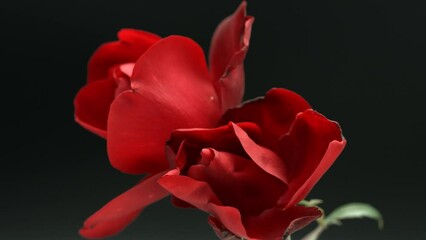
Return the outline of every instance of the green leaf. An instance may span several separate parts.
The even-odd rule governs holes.
[[[303,200],[299,202],[299,204],[304,206],[309,207],[317,206],[322,203],[324,202],[320,199],[311,199],[309,200]]]
[[[337,208],[331,213],[323,218],[317,219],[318,226],[312,231],[304,237],[303,236],[302,240],[318,240],[320,235],[331,225],[340,225],[342,220],[346,219],[361,218],[367,217],[378,221],[379,228],[382,229],[383,227],[383,218],[380,212],[374,207],[369,204],[365,203],[358,203],[354,202],[356,203],[351,203],[345,204]],[[303,203],[304,206],[307,203]]]
[[[367,217],[365,218],[370,218],[378,221],[379,228],[382,229],[384,224],[383,218],[380,212],[374,207],[369,204],[365,203],[358,203],[354,202],[356,203],[351,203],[345,204],[337,208],[332,212],[324,219],[324,223],[326,226],[334,224],[335,225],[340,225],[342,220],[347,219],[362,218]]]

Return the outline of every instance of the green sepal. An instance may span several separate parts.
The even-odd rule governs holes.
[[[361,203],[356,202],[345,204],[337,208],[327,216],[325,217],[324,222],[325,225],[341,225],[341,220],[348,219],[360,218],[364,218],[364,217],[373,219],[377,221],[380,229],[382,229],[384,224],[383,218],[380,212],[376,208],[371,205],[366,203]]]
[[[318,226],[312,231],[304,237],[303,236],[302,240],[317,240],[324,230],[328,228],[331,225],[341,225],[341,221],[345,219],[364,218],[368,218],[376,220],[378,223],[379,229],[383,229],[384,223],[383,218],[379,210],[371,205],[366,203],[355,202],[345,204],[337,208],[333,211],[326,217],[324,213],[322,218],[317,219]],[[309,206],[305,202],[300,204],[302,205]]]
[[[312,207],[317,206],[322,203],[323,203],[323,200],[319,199],[312,199],[308,200],[303,200],[299,202],[299,206],[300,205],[308,207]]]

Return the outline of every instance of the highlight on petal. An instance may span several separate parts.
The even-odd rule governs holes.
[[[251,33],[251,29],[254,19],[252,16],[246,16],[246,7],[247,3],[243,1],[235,12],[220,23],[216,29],[211,41],[209,61],[210,67],[210,73],[214,81],[217,81],[219,94],[221,97],[222,110],[223,112],[232,107],[236,106],[242,101],[244,93],[244,71],[243,62],[247,52]]]
[[[241,147],[233,129],[232,123],[214,128],[198,128],[182,129],[178,129],[172,132],[168,145],[176,152],[180,147],[183,141],[185,141],[199,148],[211,148],[223,151],[231,152],[236,153],[240,153],[244,155],[244,151]],[[258,126],[253,123],[244,122],[242,123],[238,123],[237,125],[253,138],[257,140],[260,136],[261,132]]]
[[[267,147],[275,151],[278,146],[276,145],[281,136],[287,133],[297,114],[311,108],[307,101],[295,92],[286,89],[278,88],[273,88],[266,93],[265,97],[260,98],[243,103],[240,107],[228,110],[221,119],[220,124],[225,124],[231,121],[236,123],[241,122],[251,122],[257,124],[262,130],[263,138]]]
[[[108,154],[112,165],[119,170],[129,174],[154,173],[168,168],[168,162],[165,155],[164,147],[172,131],[179,128],[204,127],[213,127],[217,122],[220,116],[220,111],[216,93],[209,76],[202,48],[191,39],[179,36],[170,36],[159,41],[144,53],[135,64],[131,81],[132,90],[124,92],[117,97],[111,105],[108,123]],[[188,89],[197,89],[189,92]]]
[[[330,168],[343,149],[346,143],[342,136],[341,129],[337,123],[329,120],[322,115],[312,110],[307,110],[298,114],[288,134],[282,137],[279,143],[279,154],[284,161],[287,167],[289,174],[289,189],[281,202],[287,206],[291,206],[296,204],[302,200],[326,171]]]
[[[134,221],[144,208],[160,200],[168,195],[168,192],[158,185],[157,181],[166,172],[161,172],[145,179],[132,188],[112,200],[91,216],[84,222],[84,226],[79,231],[80,235],[89,239],[110,237],[120,232],[127,227],[130,223]]]
[[[90,83],[85,86],[79,91],[74,100],[74,113],[75,121],[83,127],[93,133],[103,138],[107,138],[107,120],[109,112],[110,105],[114,98],[114,93],[116,86],[116,84],[112,78],[107,79]]]
[[[156,42],[160,40],[161,38],[155,34],[144,31],[132,29],[123,29],[117,33],[119,41],[110,42],[102,45],[97,49],[89,61],[88,68],[88,82],[90,82],[107,78],[109,69],[119,64],[136,62],[139,57],[150,47]]]

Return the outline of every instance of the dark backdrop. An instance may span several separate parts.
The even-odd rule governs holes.
[[[326,212],[344,203],[354,201],[368,202],[380,209],[385,219],[385,228],[381,232],[372,220],[347,220],[342,227],[332,227],[324,233],[323,239],[426,239],[424,198],[425,168],[424,146],[425,122],[423,110],[425,83],[425,1],[357,0],[319,0],[271,1],[249,0],[248,12],[256,17],[253,28],[251,45],[246,61],[247,86],[245,99],[262,95],[271,87],[284,87],[300,93],[319,111],[340,123],[348,143],[347,148],[309,196],[323,199]],[[177,34],[193,37],[207,52],[213,29],[224,17],[232,13],[239,4],[238,0],[216,1],[158,1],[150,0],[128,1],[76,1],[8,1],[0,6],[1,70],[1,188],[0,239],[79,239],[77,231],[84,219],[112,198],[132,186],[140,177],[121,174],[109,165],[103,140],[87,132],[74,122],[72,101],[78,89],[84,85],[87,60],[100,43],[117,39],[115,33],[121,28],[132,27],[154,32],[162,36]],[[214,239],[214,235],[207,223],[205,213],[171,208],[168,198],[146,209],[140,218],[116,239]]]

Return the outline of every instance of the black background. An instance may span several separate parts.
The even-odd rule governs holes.
[[[340,227],[332,227],[324,233],[322,239],[426,239],[424,196],[425,171],[424,140],[425,129],[424,106],[426,6],[425,1],[345,0],[326,0],[270,1],[248,0],[248,12],[256,18],[253,28],[251,44],[246,61],[246,99],[262,95],[271,87],[284,87],[300,93],[320,112],[339,122],[348,141],[347,148],[310,194],[310,198],[322,198],[326,212],[346,202],[358,201],[370,203],[382,211],[386,226],[381,232],[371,219],[348,220]],[[1,156],[0,239],[81,239],[76,232],[84,219],[112,198],[132,186],[140,177],[122,174],[110,167],[106,154],[105,141],[84,130],[74,122],[72,101],[78,89],[84,85],[88,58],[101,43],[115,40],[117,30],[127,27],[147,30],[163,36],[177,34],[191,37],[207,51],[212,33],[219,22],[234,11],[239,4],[238,0],[206,1],[156,1],[152,0],[126,1],[77,1],[8,1],[0,6],[1,68]],[[139,219],[115,239],[216,239],[206,220],[206,214],[196,211],[171,208],[168,198],[146,209]]]

